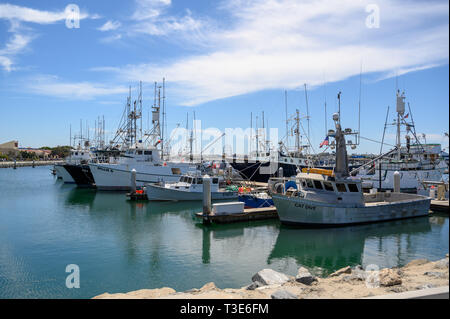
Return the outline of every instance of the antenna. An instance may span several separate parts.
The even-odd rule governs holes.
[[[358,113],[358,140],[357,144],[359,144],[360,138],[360,123],[361,105],[362,87],[362,62],[361,60],[360,73],[360,78],[359,95]]]
[[[310,138],[310,124],[309,109],[308,100],[307,91],[307,87],[306,83],[304,84],[305,92],[306,105],[307,111],[307,115],[308,137],[308,141]]]
[[[289,134],[288,130],[289,132],[288,125],[288,107],[287,102],[288,104],[287,99],[287,90],[285,90],[285,107],[286,123],[286,145],[288,145],[288,138]]]

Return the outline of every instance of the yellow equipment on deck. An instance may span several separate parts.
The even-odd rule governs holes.
[[[329,176],[334,176],[333,170],[324,169],[316,168],[303,168],[302,171],[302,173],[311,173],[324,175]]]

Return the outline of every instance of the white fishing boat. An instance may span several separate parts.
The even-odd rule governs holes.
[[[141,187],[148,183],[166,182],[173,181],[178,181],[183,174],[196,170],[196,166],[188,162],[173,162],[160,160],[160,150],[155,148],[151,149],[134,148],[127,151],[119,157],[116,163],[89,163],[90,170],[94,178],[97,189],[104,190],[130,190],[131,170],[136,169],[136,186]]]
[[[396,147],[387,155],[369,165],[354,170],[359,171],[359,175],[366,183],[370,188],[374,187],[380,190],[393,190],[394,186],[394,171],[400,172],[400,185],[401,191],[405,192],[416,193],[421,190],[423,181],[432,181],[437,182],[442,181],[443,175],[448,166],[443,156],[440,144],[431,144],[421,143],[415,131],[415,125],[411,113],[411,108],[405,115],[405,95],[397,91],[397,103],[396,107],[397,117],[393,124],[385,124],[385,128],[390,125],[396,127]],[[402,145],[402,138],[403,126],[406,133],[404,137],[407,142]],[[411,143],[411,139],[415,139],[415,143]]]
[[[281,222],[287,224],[319,226],[335,226],[351,224],[368,223],[415,217],[428,215],[431,199],[425,196],[395,192],[379,192],[364,194],[362,190],[362,182],[360,178],[350,176],[349,171],[345,135],[353,133],[341,130],[340,117],[337,112],[333,116],[337,132],[328,135],[335,138],[336,152],[336,165],[334,171],[329,171],[309,169],[305,169],[286,184],[274,184],[272,196]]]
[[[147,196],[148,200],[157,201],[195,201],[203,199],[203,185],[204,177],[199,175],[182,175],[178,182],[170,183],[150,184],[146,184],[144,188],[144,192]],[[219,177],[211,177],[211,200],[221,200],[238,199],[238,192],[234,190],[230,190],[225,188],[221,188]]]
[[[56,173],[57,178],[62,179],[64,183],[69,184],[75,184],[75,181],[71,175],[64,166],[68,164],[73,165],[86,164],[91,158],[91,154],[89,150],[80,148],[73,150],[72,149],[70,155],[66,159],[64,164],[58,164],[54,165],[55,175]]]

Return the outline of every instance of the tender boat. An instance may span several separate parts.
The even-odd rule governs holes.
[[[361,179],[350,176],[349,171],[345,136],[348,132],[341,130],[340,117],[337,112],[333,116],[337,132],[332,132],[328,135],[335,138],[336,148],[336,166],[334,170],[304,169],[296,177],[292,178],[286,183],[271,183],[272,197],[281,222],[285,224],[317,226],[334,226],[385,221],[429,215],[429,211],[431,198],[420,195],[390,192],[363,193]]]
[[[265,192],[259,192],[261,193],[257,193],[245,194],[239,195],[239,201],[244,202],[245,208],[259,208],[270,207],[274,205],[272,198]]]
[[[198,175],[192,175],[186,174],[181,176],[178,182],[164,182],[156,184],[145,184],[144,192],[147,196],[148,200],[157,201],[188,201],[203,200],[203,182],[205,177]],[[218,177],[211,177],[211,200],[219,200],[238,199],[238,192],[229,188],[224,189],[219,187],[220,182]]]

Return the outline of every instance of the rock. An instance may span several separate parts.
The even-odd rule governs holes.
[[[379,273],[379,282],[381,286],[388,287],[396,285],[400,285],[402,282],[402,280],[398,272],[392,269],[388,269],[386,268],[387,269],[382,269]]]
[[[273,299],[298,299],[298,297],[294,294],[286,290],[279,290],[275,292],[271,295],[272,300]]]
[[[449,258],[449,254],[447,252],[446,257],[447,258]]]
[[[283,284],[289,281],[289,277],[284,274],[275,271],[271,269],[264,269],[256,273],[252,278],[252,282],[258,281],[262,284],[264,285]]]
[[[261,282],[257,281],[254,282],[248,286],[247,287],[246,289],[249,290],[255,290],[257,288],[264,286]]]
[[[214,282],[211,282],[206,284],[201,288],[200,289],[201,293],[202,292],[204,291],[217,289],[216,284],[215,286]]]
[[[443,258],[445,259],[442,259],[436,262],[435,266],[433,267],[439,269],[444,269],[449,268],[449,260],[447,258]]]
[[[441,278],[445,277],[445,274],[441,272],[425,272],[424,275],[437,278]]]
[[[401,286],[394,286],[396,287],[392,287],[387,290],[390,292],[399,293],[407,291],[407,289],[405,287]]]
[[[436,286],[432,284],[423,284],[425,285],[417,286],[416,288],[417,290],[426,289],[435,288]]]
[[[296,281],[303,284],[307,285],[311,285],[313,282],[317,281],[317,278],[310,273],[307,268],[302,267],[300,268],[299,268],[297,276],[295,278]]]
[[[351,267],[349,266],[342,268],[333,273],[328,276],[331,277],[335,277],[339,276],[343,274],[350,274],[352,271]]]
[[[425,259],[415,259],[417,260],[413,260],[406,265],[405,267],[417,266],[425,264],[429,262],[429,260]]]

